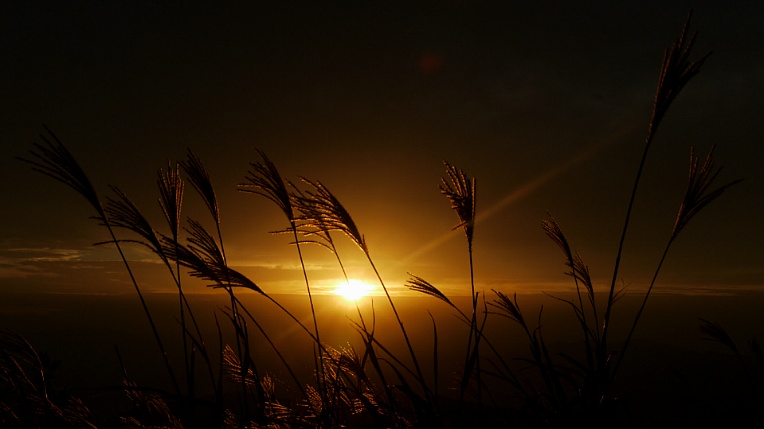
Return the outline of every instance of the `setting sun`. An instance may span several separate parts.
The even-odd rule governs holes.
[[[351,279],[347,282],[343,281],[337,285],[337,286],[333,291],[334,294],[341,296],[350,301],[354,301],[368,295],[375,287],[362,281],[354,279]]]

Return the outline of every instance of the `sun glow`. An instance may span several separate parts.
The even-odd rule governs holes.
[[[375,287],[362,281],[354,279],[351,279],[346,282],[342,280],[333,291],[334,294],[341,296],[347,300],[351,301],[355,301],[361,298],[369,295],[369,294]]]

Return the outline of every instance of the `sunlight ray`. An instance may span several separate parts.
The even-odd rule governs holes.
[[[475,221],[476,224],[485,221],[499,213],[509,205],[515,203],[571,169],[575,166],[588,160],[606,148],[622,141],[623,137],[631,133],[634,129],[634,125],[628,125],[611,134],[600,142],[589,147],[577,155],[560,164],[552,167],[537,177],[524,183],[509,193],[503,198],[492,206],[485,210],[479,211]],[[399,265],[404,265],[448,241],[457,235],[448,231],[417,249],[398,261]]]

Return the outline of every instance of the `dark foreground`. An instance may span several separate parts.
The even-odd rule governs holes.
[[[697,425],[725,424],[751,416],[761,405],[761,372],[747,343],[755,336],[764,334],[764,318],[761,314],[764,294],[748,293],[729,296],[654,296],[618,376],[619,401],[616,412],[618,425],[641,425],[660,422],[691,423]],[[2,294],[0,302],[0,329],[21,334],[36,348],[56,362],[51,385],[81,398],[97,417],[108,421],[108,415],[129,406],[122,390],[125,369],[137,385],[169,391],[169,379],[135,296],[27,294]],[[439,392],[445,404],[456,404],[452,381],[462,362],[466,330],[441,303],[426,297],[402,297],[396,301],[427,373],[432,375],[433,337],[429,309],[438,325]],[[245,296],[245,301],[300,378],[309,384],[312,376],[312,345],[304,332],[270,304],[255,296]],[[526,314],[533,314],[544,304],[543,325],[550,351],[576,354],[580,340],[566,306],[541,295],[524,295],[517,297]],[[358,320],[355,307],[334,296],[320,296],[315,299],[323,342],[337,348],[359,345],[359,338],[351,323]],[[168,356],[181,368],[176,295],[148,295],[148,302],[168,348]],[[222,295],[195,295],[190,298],[207,342],[215,352],[219,344],[214,314],[220,319],[225,343],[233,338],[224,319],[226,301]],[[253,332],[254,359],[272,377],[276,396],[285,403],[295,398],[298,390],[270,347]],[[516,326],[499,317],[491,318],[486,333],[503,353],[523,368],[518,358],[527,356],[528,347]],[[402,351],[403,345],[382,297],[375,298],[379,338],[394,351]],[[707,341],[699,330],[700,318],[721,323],[741,350],[742,361],[718,343]],[[505,415],[492,416],[490,408],[480,412],[488,422],[511,423],[513,410],[520,406],[513,402],[513,392],[499,384],[492,385],[491,396]],[[310,318],[305,297],[284,295],[278,300],[298,317]],[[622,315],[632,314],[637,299],[628,296],[618,305]],[[368,300],[360,305],[365,317],[371,317]],[[200,379],[199,393],[211,388]]]

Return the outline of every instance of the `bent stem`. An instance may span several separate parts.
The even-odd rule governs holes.
[[[324,360],[316,314],[311,288],[305,264],[297,234],[297,226],[291,196],[287,189],[284,181],[275,165],[262,150],[257,149],[260,160],[256,162],[250,162],[251,169],[245,178],[246,183],[239,184],[239,191],[256,194],[264,197],[272,201],[279,207],[286,217],[293,234],[302,270],[310,305],[315,337],[318,344],[318,355],[314,352],[314,363],[319,391],[322,401],[326,401],[326,377],[323,364]]]
[[[35,143],[35,149],[29,153],[37,160],[19,159],[31,165],[33,170],[48,176],[68,186],[84,197],[96,211],[95,219],[108,230],[109,236],[116,247],[138,297],[162,356],[167,370],[176,393],[180,395],[180,388],[153,318],[128,261],[117,238],[99,197],[87,175],[76,160],[52,131],[45,127],[48,134],[52,137],[53,142],[42,135],[39,135],[45,144]]]
[[[369,251],[365,251],[365,255],[380,283],[392,309],[402,334],[415,367],[417,378],[428,400],[432,404],[432,394],[426,382],[417,357],[410,340],[404,324],[401,319],[393,300],[378,270],[368,252]]]
[[[698,168],[699,159],[694,152],[694,147],[690,151],[690,164],[687,189],[679,209],[671,235],[665,248],[640,307],[634,319],[626,340],[622,347],[621,353],[612,372],[611,377],[614,377],[641,317],[647,301],[656,282],[659,273],[671,246],[685,226],[705,207],[723,194],[726,189],[741,182],[742,178],[735,180],[712,190],[711,186],[721,170],[721,167],[714,169],[713,146],[706,157],[702,167]]]
[[[691,13],[687,18],[679,36],[665,53],[660,71],[654,104],[642,155],[633,186],[619,242],[603,320],[602,333],[598,347],[598,371],[603,380],[608,378],[607,336],[609,331],[612,308],[615,300],[615,286],[617,279],[626,236],[629,226],[635,200],[648,155],[658,127],[673,101],[688,82],[699,72],[702,65],[710,53],[705,55],[696,61],[689,61],[690,53],[695,41],[697,33],[687,36],[691,17]]]
[[[236,333],[236,345],[238,357],[242,364],[241,371],[242,409],[244,413],[241,421],[246,424],[248,410],[246,400],[248,393],[247,387],[244,381],[246,368],[251,363],[249,340],[244,319],[239,309],[244,307],[236,297],[233,289],[234,283],[231,278],[231,271],[228,266],[221,226],[220,212],[215,190],[210,177],[199,158],[189,150],[187,162],[180,163],[188,175],[192,184],[202,198],[215,224],[219,250],[211,237],[206,238],[215,249],[216,257],[211,260],[217,261],[225,276],[217,283],[228,293],[231,304],[231,313],[230,318]],[[260,407],[257,411],[261,418],[265,404],[265,400],[261,381],[258,377],[255,384]]]

